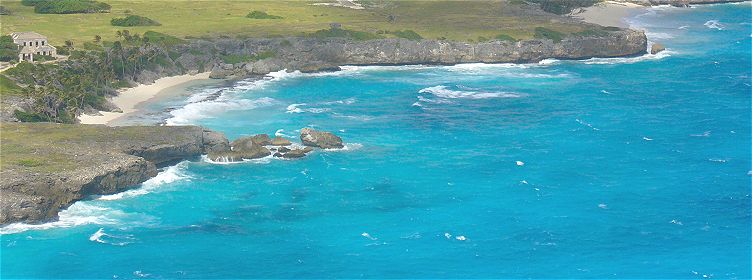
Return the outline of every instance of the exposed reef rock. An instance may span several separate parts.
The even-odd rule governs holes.
[[[271,140],[271,145],[276,146],[288,146],[292,144],[290,141],[284,138],[280,137],[277,136]],[[280,150],[282,149],[281,147]]]
[[[650,53],[652,54],[656,54],[660,52],[665,50],[665,48],[662,44],[656,43],[655,43],[651,46]]]
[[[317,147],[325,149],[334,149],[343,148],[344,146],[341,138],[329,132],[319,131],[314,130],[310,128],[302,128],[300,138],[304,145],[313,147]]]
[[[302,149],[295,149],[291,150],[281,156],[284,158],[299,158],[303,157],[309,152],[313,151],[314,150],[310,147],[306,147]]]

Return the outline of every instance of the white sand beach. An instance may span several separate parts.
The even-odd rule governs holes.
[[[583,21],[604,26],[629,27],[628,23],[623,20],[634,12],[641,10],[648,8],[647,7],[632,3],[612,1],[606,1],[590,7],[585,8],[572,14],[573,17],[582,19]]]
[[[95,115],[89,115],[83,114],[78,117],[81,124],[109,124],[113,121],[128,114],[131,114],[139,110],[135,107],[141,103],[150,100],[166,89],[180,85],[191,81],[209,78],[209,72],[205,72],[194,75],[186,75],[167,77],[156,80],[153,84],[147,85],[140,85],[136,87],[123,90],[116,96],[111,99],[112,103],[119,107],[123,113],[100,111],[101,116]]]

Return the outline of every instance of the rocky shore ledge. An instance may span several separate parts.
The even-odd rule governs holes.
[[[593,26],[592,34],[569,36],[559,41],[548,39],[537,39],[518,41],[502,41],[498,40],[476,43],[436,40],[380,39],[361,41],[338,38],[321,39],[317,38],[302,38],[238,39],[219,40],[215,42],[194,41],[191,48],[206,49],[214,49],[221,53],[232,55],[263,54],[274,54],[270,57],[256,61],[232,63],[215,61],[211,70],[210,78],[240,78],[253,75],[261,75],[285,69],[289,71],[298,70],[302,72],[333,71],[339,70],[339,65],[402,65],[431,64],[450,65],[464,63],[520,63],[537,62],[547,58],[566,59],[583,59],[595,57],[619,57],[643,54],[647,48],[647,39],[643,31]]]
[[[0,225],[19,222],[40,223],[56,219],[58,212],[78,201],[91,196],[113,194],[127,190],[157,175],[157,167],[184,160],[197,159],[201,156],[207,154],[217,160],[223,157],[229,161],[237,161],[272,155],[287,158],[299,158],[316,148],[343,148],[342,140],[335,135],[306,128],[301,130],[301,141],[305,147],[293,147],[289,140],[281,138],[270,139],[265,135],[241,138],[230,143],[224,135],[195,126],[149,126],[109,127],[98,125],[73,125],[42,123],[2,123],[1,145],[3,158],[0,174]]]

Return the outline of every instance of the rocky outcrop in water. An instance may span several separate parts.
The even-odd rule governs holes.
[[[300,138],[303,144],[307,146],[323,148],[324,149],[336,149],[343,148],[344,146],[341,138],[329,132],[321,131],[317,131],[310,128],[303,128],[301,131]]]
[[[277,136],[271,140],[271,145],[278,146],[288,146],[292,144],[290,141],[284,138]]]
[[[665,50],[665,48],[662,44],[656,43],[655,43],[651,46],[650,53],[652,54],[656,54],[660,52]]]

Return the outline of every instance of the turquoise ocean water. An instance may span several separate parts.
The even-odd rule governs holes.
[[[750,177],[751,18],[749,2],[735,5],[714,5],[685,9],[659,7],[629,19],[633,26],[647,29],[650,39],[668,46],[664,53],[639,57],[577,61],[547,60],[538,64],[371,67],[346,67],[343,72],[320,74],[276,73],[261,81],[242,81],[234,84],[191,87],[192,97],[178,96],[147,105],[152,112],[145,119],[168,117],[167,124],[199,124],[226,133],[230,139],[257,133],[277,134],[297,141],[298,129],[308,126],[338,133],[348,145],[344,151],[317,151],[302,160],[263,159],[237,164],[215,164],[199,159],[167,168],[136,190],[77,203],[62,213],[58,222],[35,226],[13,225],[1,229],[1,278],[346,278],[750,278]],[[201,102],[221,89],[218,99]]]

